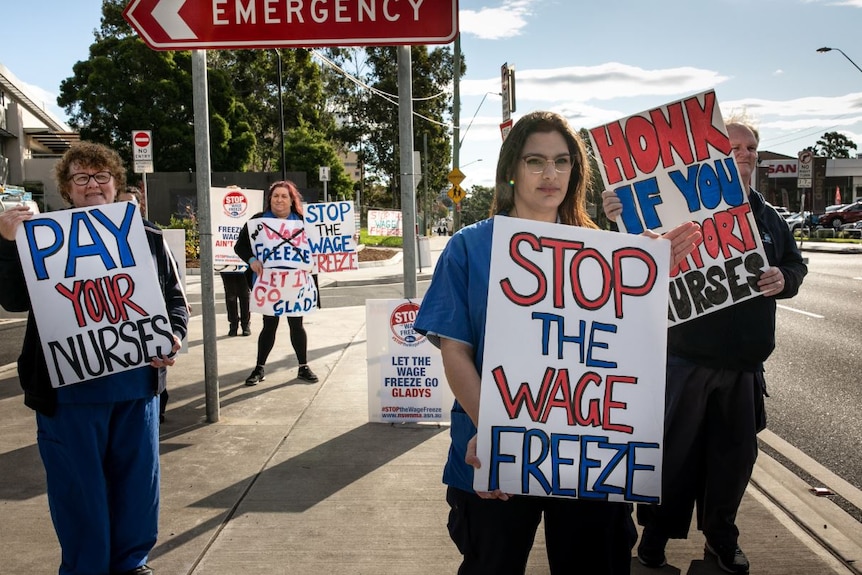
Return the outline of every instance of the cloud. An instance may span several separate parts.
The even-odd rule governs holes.
[[[689,67],[684,67],[650,70],[619,63],[613,62],[596,66],[565,67],[561,68],[516,70],[516,100],[548,102],[607,100],[625,97],[686,94],[706,90],[724,82],[730,78],[713,71]],[[460,86],[462,95],[477,95],[499,90],[500,77],[463,81]]]
[[[494,40],[520,35],[527,24],[527,17],[532,14],[531,7],[536,0],[509,0],[504,2],[498,7],[484,7],[477,10],[469,10],[465,9],[459,10],[459,29],[462,34],[473,34],[481,39]]]

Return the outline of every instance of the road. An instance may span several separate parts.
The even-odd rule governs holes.
[[[809,273],[798,296],[790,300],[781,300],[777,318],[777,347],[766,365],[769,397],[767,404],[769,429],[857,487],[862,489],[862,448],[858,439],[862,436],[862,387],[859,382],[862,369],[862,308],[859,304],[862,293],[862,255],[806,253],[809,258]]]

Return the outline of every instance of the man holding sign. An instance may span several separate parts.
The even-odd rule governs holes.
[[[62,552],[61,574],[103,573],[141,575],[153,573],[145,562],[157,539],[159,504],[159,393],[165,389],[166,373],[186,334],[188,315],[186,301],[172,257],[158,229],[145,228],[131,203],[113,204],[118,190],[125,188],[125,170],[118,154],[102,145],[84,142],[70,148],[54,168],[60,194],[75,209],[35,218],[26,207],[15,207],[0,215],[0,304],[9,311],[30,311],[18,369],[26,405],[36,411],[39,450],[46,472],[49,507]],[[63,329],[69,336],[53,335]]]
[[[506,291],[536,318],[535,296],[513,294],[511,284],[491,283],[493,264],[492,240],[501,228],[518,227],[519,218],[542,226],[549,234],[573,227],[596,229],[586,212],[585,199],[590,170],[584,143],[563,117],[552,112],[533,112],[519,119],[500,148],[493,211],[496,216],[457,231],[441,255],[413,328],[440,345],[447,380],[456,397],[451,416],[451,446],[442,481],[448,485],[449,534],[464,557],[458,574],[523,575],[538,525],[543,518],[550,573],[629,574],[632,548],[636,537],[629,504],[619,498],[595,497],[594,486],[611,478],[595,473],[586,489],[589,495],[580,500],[581,486],[549,480],[531,461],[524,465],[524,475],[543,476],[544,496],[512,495],[489,481],[477,487],[482,472],[495,465],[485,451],[477,456],[477,426],[486,433],[480,444],[489,438],[484,405],[499,400],[498,388],[514,403],[530,402],[524,410],[510,404],[513,435],[522,428],[513,421],[525,410],[538,419],[568,411],[573,399],[566,375],[549,376],[531,388],[520,379],[504,382],[504,377],[484,378],[483,363],[495,351],[486,349],[492,319],[489,313],[490,292]],[[557,291],[558,284],[543,275],[544,268],[525,260],[544,247],[561,255],[551,267],[560,272],[564,261],[575,268],[573,253],[583,251],[592,266],[599,258],[596,252],[577,242],[537,239],[526,233],[518,236],[525,242],[510,254],[533,272],[533,278],[514,290],[559,294],[573,290],[584,300],[595,296],[591,283],[588,297],[579,284]],[[591,361],[607,358],[606,341],[613,338],[612,327],[594,328],[596,333],[579,337],[575,326],[571,337],[562,335],[562,312],[558,319],[542,313],[538,323],[559,336],[560,354],[565,340],[567,351],[589,342]],[[669,233],[674,262],[689,253],[699,235],[696,224],[688,223]],[[528,364],[535,360],[522,332],[511,324],[501,335],[525,343],[510,355],[513,362]],[[600,434],[590,423],[564,423],[555,436],[566,434],[569,439]],[[653,285],[659,277],[667,281],[668,263],[666,251],[663,270],[656,265],[633,265],[640,272],[647,268]],[[569,451],[560,459],[554,445],[552,457],[561,469],[577,467]],[[576,418],[602,410],[578,405]],[[591,448],[580,463],[594,468]],[[545,441],[542,430],[530,429],[538,443]],[[520,451],[508,450],[508,460],[522,459]],[[597,386],[591,383],[580,391],[593,394]],[[608,284],[598,290],[607,295]],[[573,371],[578,363],[569,357]],[[533,397],[543,404],[537,410]],[[619,250],[622,254],[642,252]]]
[[[706,550],[716,557],[721,568],[731,573],[748,573],[749,562],[738,544],[739,531],[735,524],[736,514],[752,472],[758,449],[756,434],[766,426],[764,399],[766,389],[763,364],[775,348],[775,299],[795,296],[808,270],[785,222],[749,184],[757,162],[758,133],[747,125],[731,122],[726,126],[729,143],[747,199],[756,226],[754,230],[762,242],[768,262],[749,283],[760,295],[671,327],[668,333],[668,353],[663,494],[662,505],[638,506],[638,520],[645,527],[638,549],[638,561],[649,567],[661,567],[666,563],[665,548],[668,538],[687,538],[694,505],[698,503],[697,523],[706,538]],[[614,220],[624,211],[623,204],[614,191],[604,191],[603,207],[609,219]]]

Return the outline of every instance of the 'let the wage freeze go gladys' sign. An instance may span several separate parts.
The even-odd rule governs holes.
[[[132,369],[149,363],[152,358],[171,353],[173,335],[143,223],[134,204],[123,202],[104,206],[64,210],[42,215],[22,223],[16,234],[17,246],[52,384],[55,388]]]
[[[474,471],[474,487],[478,492],[499,489],[506,493],[616,501],[658,502],[660,498],[665,386],[666,328],[665,312],[670,259],[669,241],[499,216],[494,219],[477,447],[482,466]]]
[[[757,279],[768,263],[746,193],[748,182],[741,182],[714,90],[708,91],[592,129],[589,133],[606,189],[615,191],[624,206],[618,222],[622,231],[638,234],[647,229],[662,233],[686,221],[696,221],[702,225],[703,240],[673,273],[669,288],[668,319],[671,325],[686,321],[760,295],[755,288]]]

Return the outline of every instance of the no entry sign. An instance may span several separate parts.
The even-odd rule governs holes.
[[[283,47],[312,47],[358,45],[368,46],[376,45],[444,44],[453,41],[457,33],[458,0],[132,0],[124,11],[124,17],[150,47],[157,50],[238,49]]]
[[[153,155],[151,131],[145,130],[133,130],[132,135],[133,169],[137,173],[151,173],[154,171],[153,164]]]

